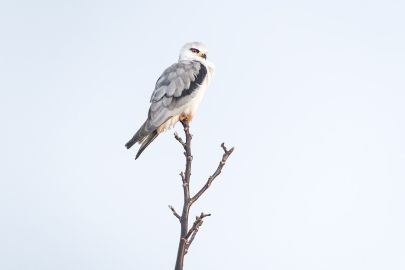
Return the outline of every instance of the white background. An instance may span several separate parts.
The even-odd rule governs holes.
[[[191,190],[194,194],[215,170],[222,155],[221,142],[236,148],[222,172],[210,188],[191,209],[191,221],[203,211],[213,215],[205,220],[185,260],[185,269],[299,269],[405,269],[405,165],[405,52],[405,5],[402,1],[9,1],[1,0],[0,5],[0,269],[174,269],[180,226],[167,205],[172,204],[180,213],[182,205],[182,189],[179,174],[185,165],[182,147],[173,139],[173,130],[159,136],[135,162],[137,147],[127,151],[124,146],[145,120],[155,82],[165,68],[177,61],[180,48],[184,43],[195,40],[204,42],[209,49],[208,59],[216,65],[216,74],[191,125],[194,157]],[[175,129],[182,135],[180,124]]]

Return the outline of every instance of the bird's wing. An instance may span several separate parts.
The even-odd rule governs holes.
[[[156,129],[177,113],[179,113],[177,109],[186,104],[195,96],[197,91],[195,91],[202,83],[207,75],[207,69],[204,65],[197,61],[182,61],[174,64],[165,70],[156,83],[155,89],[150,100],[151,104],[148,115],[148,119],[145,122],[126,145],[127,149],[131,147],[137,142],[140,142],[144,148],[141,147],[140,152],[157,136],[148,136],[157,130]]]
[[[203,82],[207,74],[207,69],[204,65],[197,61],[182,61],[174,64],[165,70],[156,83],[155,89],[151,97],[151,107],[150,107],[148,120],[152,122],[154,126],[158,127],[162,124],[169,118],[174,115],[176,109],[184,105],[194,97],[196,93],[195,91]]]

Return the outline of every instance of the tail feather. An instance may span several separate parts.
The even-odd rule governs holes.
[[[125,147],[128,149],[132,147],[136,142],[133,138],[125,144]]]
[[[135,134],[125,145],[127,149],[131,148],[134,144],[138,143],[141,144],[135,159],[137,159],[141,154],[147,147],[159,134],[160,131],[161,133],[161,128],[158,127],[151,123],[150,119],[148,118]],[[166,123],[167,120],[171,118],[170,116],[163,124]]]
[[[128,149],[132,147],[132,146],[138,142],[141,142],[148,134],[149,133],[146,128],[148,120],[147,119],[144,123],[135,134],[125,145],[126,148]]]
[[[155,130],[147,136],[143,141],[142,144],[137,153],[135,159],[136,160],[149,145],[159,134],[158,134],[157,130]]]

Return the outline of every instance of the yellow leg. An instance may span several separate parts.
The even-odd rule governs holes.
[[[188,123],[190,123],[191,119],[192,118],[188,115],[183,116],[179,117],[179,120],[182,121],[185,119],[187,119]]]

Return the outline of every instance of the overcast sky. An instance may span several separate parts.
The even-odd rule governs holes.
[[[184,167],[183,149],[173,137],[174,130],[183,136],[180,125],[157,138],[135,162],[137,148],[126,150],[124,146],[145,120],[155,82],[165,68],[177,61],[180,48],[185,42],[200,41],[208,46],[208,59],[216,65],[215,76],[191,125],[194,158],[190,192],[195,193],[215,170],[223,154],[220,144],[235,148],[222,173],[191,209],[191,222],[201,212],[213,214],[203,224],[185,259],[185,270],[223,269],[288,270],[405,269],[405,63],[405,1],[56,1],[12,1],[0,0],[0,266],[1,270],[142,269],[174,269],[181,226],[166,205],[173,205],[180,213],[183,201],[180,174]]]

